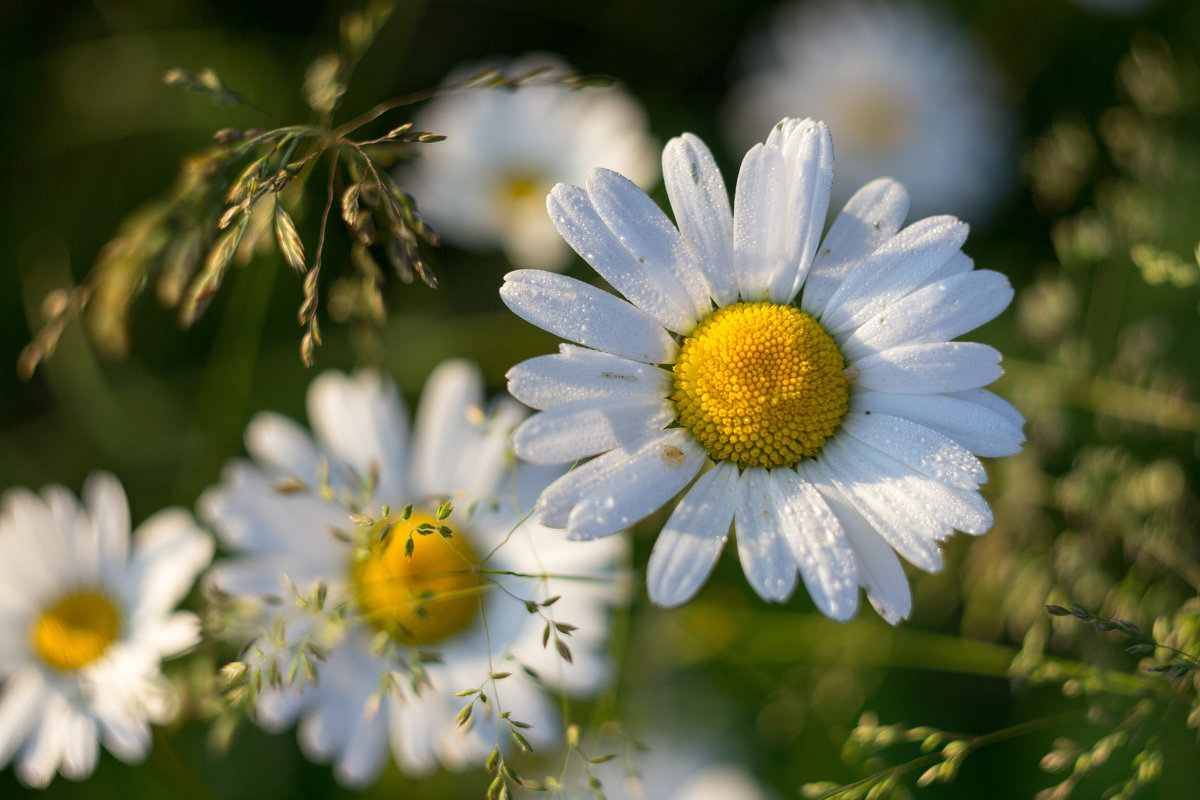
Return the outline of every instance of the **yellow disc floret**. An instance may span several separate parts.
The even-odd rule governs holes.
[[[101,591],[87,590],[72,593],[62,597],[42,613],[31,626],[30,633],[34,650],[49,666],[62,671],[77,670],[93,662],[102,656],[117,637],[120,629],[120,613],[112,601]]]
[[[740,467],[796,465],[803,458],[815,456],[837,429],[848,408],[849,390],[843,357],[832,339],[814,318],[793,306],[765,302],[741,303],[718,309],[704,319],[683,343],[674,369],[674,399],[680,425],[690,430],[716,461],[731,461]]]
[[[369,545],[366,556],[353,564],[351,576],[358,608],[369,623],[402,644],[423,645],[439,641],[465,629],[478,613],[482,580],[477,568],[478,557],[463,535],[454,534],[448,539],[435,530],[441,524],[431,515],[415,512],[405,521],[396,521],[386,538]],[[411,531],[413,544],[411,556],[405,552]],[[417,532],[422,526],[433,530],[424,534]]]

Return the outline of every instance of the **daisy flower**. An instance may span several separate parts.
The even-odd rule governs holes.
[[[183,509],[163,510],[144,522],[130,538],[130,510],[121,484],[108,473],[95,473],[85,482],[82,504],[62,486],[46,486],[39,495],[24,489],[9,489],[0,500],[0,674],[5,682],[0,702],[0,766],[12,762],[18,779],[29,786],[46,787],[57,772],[72,780],[84,779],[95,769],[99,743],[123,762],[139,763],[151,747],[150,723],[170,722],[178,708],[171,688],[160,672],[161,660],[195,646],[201,635],[197,616],[173,610],[212,558],[212,543]]]
[[[748,146],[781,117],[804,113],[825,120],[838,135],[839,176],[833,190],[834,202],[843,203],[853,190],[880,175],[893,176],[910,190],[915,215],[952,212],[973,223],[983,222],[1017,181],[1013,124],[1002,98],[1002,77],[985,52],[959,28],[923,6],[847,0],[843,2],[781,6],[766,29],[746,41],[746,76],[732,91],[726,114],[730,139],[740,148]]]
[[[557,713],[544,688],[518,667],[528,667],[548,686],[581,694],[594,691],[606,681],[609,659],[604,650],[609,606],[622,596],[615,571],[626,545],[618,539],[579,552],[522,515],[557,470],[529,467],[513,472],[508,437],[524,412],[509,399],[484,414],[481,377],[473,365],[445,362],[429,378],[420,403],[411,445],[403,402],[391,382],[375,372],[321,374],[310,386],[307,405],[316,440],[295,423],[277,414],[259,414],[246,429],[246,445],[256,463],[236,461],[226,467],[222,483],[202,496],[199,509],[236,557],[219,563],[209,574],[212,587],[232,596],[261,598],[267,613],[293,591],[306,597],[321,583],[326,587],[327,607],[345,609],[341,626],[324,625],[291,603],[282,608],[287,642],[267,633],[251,648],[270,668],[286,671],[287,643],[303,637],[322,642],[316,683],[265,689],[256,709],[261,725],[278,730],[298,720],[300,746],[313,761],[333,761],[335,778],[349,786],[371,784],[391,757],[408,773],[428,773],[439,763],[456,770],[483,761],[496,742],[499,709],[534,727],[520,731],[535,745],[551,741],[557,730]],[[571,662],[542,640],[545,626],[571,655]],[[370,524],[351,522],[347,508],[381,516]],[[280,491],[279,485],[297,479],[320,492]],[[462,707],[474,702],[472,726],[455,722]],[[489,700],[457,695],[480,688]],[[438,512],[448,500],[454,507],[447,518]]]
[[[728,754],[704,752],[703,744],[685,752],[678,750],[685,743],[677,743],[673,746],[653,744],[639,754],[632,765],[614,759],[590,770],[601,781],[605,797],[611,800],[729,800],[769,800],[771,796],[742,765],[724,760]],[[595,797],[595,789],[589,786],[585,789],[581,780],[577,791],[565,793],[573,800]]]
[[[513,432],[517,455],[538,464],[587,460],[545,488],[535,505],[539,522],[585,540],[611,535],[669,504],[674,506],[650,556],[646,577],[651,600],[666,607],[685,603],[707,579],[733,525],[744,575],[762,598],[782,603],[801,577],[819,610],[840,621],[856,613],[859,585],[882,616],[893,624],[908,615],[912,599],[897,553],[922,570],[941,568],[939,543],[956,529],[980,535],[991,526],[992,515],[977,489],[987,476],[975,455],[998,456],[1019,450],[1022,418],[1010,405],[982,388],[1000,376],[999,352],[981,344],[950,341],[999,314],[1013,293],[1004,275],[979,269],[961,252],[968,226],[951,217],[930,217],[900,229],[908,208],[907,192],[895,180],[877,179],[855,194],[821,240],[833,170],[832,142],[825,123],[785,118],[742,161],[732,212],[723,180],[704,142],[689,133],[670,141],[663,152],[664,179],[678,227],[635,185],[609,170],[596,169],[582,188],[559,184],[548,197],[549,214],[562,235],[624,299],[569,277],[522,269],[508,274],[500,296],[519,317],[580,345],[562,344],[558,354],[529,359],[507,373],[512,396],[540,411]]]
[[[567,265],[571,254],[545,217],[543,198],[556,181],[582,181],[593,166],[601,165],[621,172],[645,188],[657,183],[657,143],[648,132],[646,116],[640,105],[621,88],[573,91],[560,85],[532,85],[517,89],[442,95],[430,101],[413,123],[419,128],[448,135],[445,141],[421,149],[420,157],[400,175],[400,183],[419,200],[422,215],[445,240],[474,250],[502,249],[510,263],[558,271]],[[499,66],[511,77],[548,65],[557,76],[572,70],[552,55],[528,55]],[[480,72],[485,65],[478,64],[456,73],[451,83]]]

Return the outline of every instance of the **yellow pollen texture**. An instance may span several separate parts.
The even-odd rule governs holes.
[[[673,370],[675,391],[672,396],[679,413],[679,424],[691,431],[716,461],[731,461],[741,467],[794,465],[804,458],[815,456],[837,429],[848,408],[849,390],[843,358],[835,343],[814,318],[791,305],[758,302],[734,304],[714,311],[685,339]]]
[[[457,532],[448,540],[435,531],[422,535],[415,530],[426,523],[436,528],[439,524],[433,515],[415,512],[405,521],[396,521],[386,539],[371,545],[368,556],[354,563],[351,576],[358,607],[370,624],[402,644],[415,645],[431,644],[462,631],[478,615],[482,580],[476,569],[479,558],[464,537]],[[411,526],[414,546],[411,558],[404,553]]]
[[[51,667],[64,671],[77,670],[91,663],[103,655],[118,635],[120,626],[120,615],[115,605],[106,595],[98,591],[81,591],[64,596],[42,613],[31,626],[30,634],[35,652]]]

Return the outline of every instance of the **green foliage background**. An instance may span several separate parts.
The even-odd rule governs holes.
[[[865,708],[881,719],[979,735],[1048,718],[1047,726],[973,753],[955,780],[916,791],[930,797],[1027,797],[1059,780],[1037,766],[1059,735],[1093,743],[1112,725],[1055,717],[1088,706],[1085,696],[1006,677],[1020,647],[1035,661],[1041,650],[1122,673],[1139,671],[1120,636],[1044,615],[1043,602],[1077,602],[1146,628],[1196,594],[1200,332],[1194,249],[1200,237],[1200,146],[1194,61],[1200,41],[1200,5],[1163,1],[1134,21],[1097,15],[1064,0],[960,0],[937,3],[970,27],[1009,77],[1026,167],[1020,188],[993,224],[973,231],[966,249],[978,265],[1006,273],[1019,292],[1015,307],[972,337],[1001,347],[1009,372],[997,388],[1027,414],[1029,445],[1021,456],[988,465],[997,528],[982,540],[953,539],[943,575],[912,574],[916,599],[913,620],[893,631],[867,610],[845,627],[821,619],[803,592],[782,607],[767,607],[746,587],[734,558],[726,557],[696,603],[676,612],[650,608],[642,588],[616,628],[621,674],[612,694],[573,710],[578,722],[617,720],[636,738],[665,722],[744,762],[781,797],[797,797],[801,784],[818,780],[851,781],[873,771],[842,762],[842,745]],[[17,1],[0,5],[0,84],[6,121],[0,128],[0,363],[15,365],[49,290],[79,281],[127,212],[167,188],[183,154],[205,147],[215,129],[273,124],[251,107],[220,107],[161,83],[166,69],[213,67],[228,84],[285,122],[309,117],[300,88],[307,62],[334,45],[339,18],[356,3],[247,3],[234,0],[96,0],[78,3]],[[117,363],[99,359],[76,328],[29,383],[0,369],[0,486],[80,485],[90,470],[108,468],[124,480],[137,521],[167,504],[190,506],[227,458],[241,453],[241,431],[255,411],[272,408],[303,419],[304,388],[320,368],[351,368],[378,355],[411,401],[434,364],[451,355],[479,361],[494,392],[512,363],[551,350],[556,341],[503,310],[496,291],[509,263],[448,248],[428,252],[442,288],[390,283],[384,289],[390,319],[378,334],[382,349],[364,348],[352,328],[326,322],[316,367],[306,371],[297,355],[300,282],[274,255],[235,270],[203,319],[187,333],[148,297],[133,309],[132,353]],[[538,50],[556,51],[583,72],[614,75],[644,102],[657,137],[691,130],[710,142],[730,177],[742,155],[725,149],[715,109],[732,83],[736,46],[772,6],[759,0],[627,0],[588,4],[546,0],[403,0],[357,70],[342,108],[352,115],[385,98],[435,85],[461,60]],[[45,797],[329,797],[351,795],[298,753],[292,732],[272,737],[244,725],[226,755],[207,747],[205,722],[190,721],[160,732],[146,766],[132,768],[104,755],[95,776],[79,785],[57,778]],[[1195,691],[1161,707],[1148,725],[1163,749],[1163,778],[1146,796],[1195,798],[1200,780],[1195,731],[1183,723]],[[1158,111],[1115,76],[1136,41],[1153,53],[1169,48],[1177,97]],[[391,768],[368,796],[483,797],[482,771],[413,782]],[[232,653],[210,645],[172,668],[179,680],[197,687]],[[1076,791],[1093,798],[1128,776],[1135,748],[1117,753]],[[1124,139],[1101,121],[1114,106],[1133,110]],[[643,565],[660,518],[637,530],[635,565]],[[318,211],[312,199],[298,222],[302,236],[314,236]],[[327,264],[348,252],[333,225]],[[27,792],[4,770],[0,797]],[[530,776],[557,771],[557,762],[528,760]]]

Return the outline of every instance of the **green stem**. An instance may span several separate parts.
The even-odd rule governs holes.
[[[957,739],[966,742],[969,752],[974,752],[988,746],[1066,723],[1086,718],[1087,708],[1082,708],[1047,717],[1028,721],[980,736]],[[909,762],[885,769],[847,785],[837,787],[819,796],[814,800],[826,800],[836,797],[840,797],[857,788],[873,785],[889,778],[899,778],[917,769],[930,767],[946,759],[941,751],[917,757]]]

